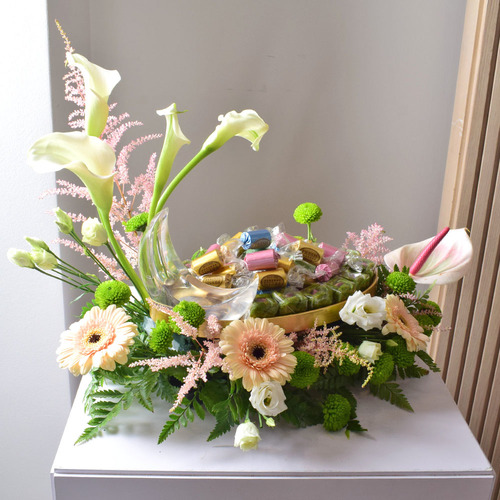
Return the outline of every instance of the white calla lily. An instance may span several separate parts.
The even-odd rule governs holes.
[[[213,151],[219,148],[232,137],[237,136],[244,138],[251,142],[251,146],[255,151],[259,151],[259,144],[264,134],[268,131],[269,127],[254,110],[247,109],[239,113],[233,110],[224,115],[220,115],[218,119],[221,122],[203,144],[202,149],[207,149]]]
[[[411,275],[415,282],[423,284],[433,284],[440,285],[452,283],[462,278],[465,274],[472,259],[473,252],[472,243],[465,228],[449,231],[434,249],[418,271]],[[384,256],[385,263],[392,270],[396,264],[400,270],[404,267],[411,267],[423,251],[431,243],[433,237],[420,242],[403,246],[389,253]]]
[[[56,172],[65,168],[76,174],[82,181],[88,189],[95,206],[104,213],[109,214],[112,202],[113,192],[113,172],[116,159],[113,149],[106,143],[95,137],[89,136],[82,132],[69,132],[67,133],[51,133],[37,140],[30,149],[28,155],[28,164],[38,173]]]
[[[149,220],[151,220],[156,213],[156,206],[169,177],[174,159],[182,146],[192,142],[185,136],[180,128],[178,117],[179,112],[174,102],[168,107],[162,110],[158,110],[157,114],[166,118],[166,129],[164,142],[156,171],[154,189],[151,203]]]
[[[107,70],[97,65],[92,63],[82,55],[68,52],[66,55],[66,59],[69,65],[77,67],[82,72],[85,84],[85,128],[88,135],[99,137],[105,128],[109,111],[108,102],[108,98],[116,84],[120,81],[121,77],[118,71],[114,70]]]

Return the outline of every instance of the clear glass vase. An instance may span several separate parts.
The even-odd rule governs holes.
[[[182,300],[187,300],[197,302],[206,310],[207,316],[213,314],[220,320],[227,321],[238,319],[246,315],[254,299],[257,290],[258,282],[254,280],[244,287],[227,289],[210,286],[200,281],[182,262],[173,246],[168,224],[168,208],[165,208],[155,216],[147,228],[141,240],[139,251],[139,269],[144,284],[152,299],[162,304],[172,306]]]

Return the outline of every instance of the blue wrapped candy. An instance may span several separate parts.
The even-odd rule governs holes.
[[[272,241],[270,231],[266,229],[261,229],[263,230],[258,230],[243,232],[240,237],[242,244],[243,250],[254,249],[265,249],[270,245]]]

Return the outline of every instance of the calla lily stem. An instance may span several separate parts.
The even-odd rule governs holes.
[[[108,236],[109,241],[115,252],[117,261],[119,262],[122,268],[133,284],[144,302],[145,304],[149,295],[143,284],[130,264],[114,235],[109,219],[108,214],[104,213],[98,208],[98,214]]]
[[[211,148],[202,148],[192,159],[177,175],[170,183],[165,190],[162,195],[157,204],[154,215],[162,209],[169,197],[177,186],[188,173],[199,163],[207,156],[215,150]]]

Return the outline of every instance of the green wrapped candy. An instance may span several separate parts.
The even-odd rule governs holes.
[[[348,267],[341,269],[340,276],[348,279],[349,280],[354,282],[357,290],[363,290],[367,288],[370,284],[372,280],[372,276],[369,274],[364,272],[362,273],[351,271]]]
[[[279,308],[279,304],[273,297],[269,292],[264,294],[258,294],[255,298],[250,308],[250,316],[253,317],[265,318],[274,317],[278,315]]]
[[[332,290],[333,294],[334,303],[338,303],[345,300],[356,291],[356,287],[355,283],[345,278],[340,276],[336,276],[324,284]]]
[[[333,292],[331,288],[323,284],[315,284],[317,285],[312,285],[302,290],[302,292],[308,300],[308,309],[311,310],[317,309],[331,305],[333,302]]]
[[[304,294],[293,288],[285,289],[280,292],[276,291],[272,293],[274,299],[278,302],[279,306],[279,315],[286,315],[299,313],[307,311],[308,305],[308,300]]]

